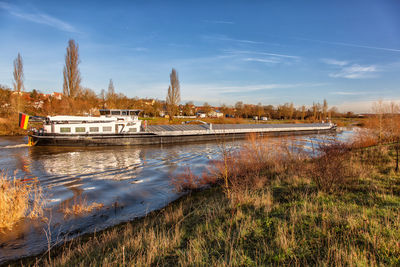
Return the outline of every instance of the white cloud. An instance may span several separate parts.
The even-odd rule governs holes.
[[[238,50],[222,50],[226,55],[231,56],[243,61],[251,62],[255,62],[271,64],[276,64],[280,63],[291,64],[300,61],[301,58],[297,56],[277,53],[266,52],[260,51]]]
[[[280,61],[280,60],[268,58],[244,58],[243,61],[248,61],[264,63],[273,63],[273,64],[281,62]]]
[[[329,76],[335,78],[358,79],[368,78],[372,78],[377,77],[376,72],[380,71],[376,65],[364,65],[354,64],[350,65],[350,62],[341,60],[332,59],[325,58],[320,60],[328,65],[332,65],[339,68],[339,70],[333,73],[330,73]]]
[[[328,76],[335,78],[359,79],[368,78],[372,78],[377,77],[376,72],[378,72],[378,68],[374,65],[372,65],[364,66],[356,64],[352,64],[354,65],[344,67],[339,71],[335,73],[332,73]]]
[[[9,3],[0,2],[0,9],[4,9],[5,10],[11,15],[18,18],[28,21],[49,26],[63,31],[70,32],[74,32],[74,33],[78,32],[72,25],[59,19],[44,13],[37,12],[33,13],[30,13],[22,11],[18,8],[15,6],[8,4]]]
[[[366,93],[367,92],[363,92],[347,91],[337,91],[333,92],[330,92],[330,94],[335,95],[342,95],[346,96],[359,95],[365,95]]]

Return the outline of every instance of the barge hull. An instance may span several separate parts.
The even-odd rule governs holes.
[[[40,146],[69,146],[73,147],[80,146],[126,146],[149,145],[171,144],[214,141],[232,141],[245,138],[250,134],[255,134],[258,136],[278,136],[301,135],[329,133],[335,132],[336,128],[332,128],[328,129],[302,130],[280,131],[259,132],[247,133],[216,133],[204,134],[182,135],[159,135],[151,133],[115,135],[93,135],[89,136],[85,135],[76,136],[60,135],[46,135],[42,136],[38,135],[29,135],[30,143],[31,145]]]

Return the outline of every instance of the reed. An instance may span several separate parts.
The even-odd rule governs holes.
[[[0,231],[10,230],[17,222],[25,218],[36,218],[43,215],[43,207],[45,203],[43,197],[42,191],[36,180],[24,181],[7,175],[3,171],[0,175]]]
[[[78,197],[74,197],[72,205],[69,205],[69,202],[62,204],[60,210],[64,215],[66,217],[73,215],[79,215],[92,212],[94,210],[98,210],[104,207],[104,204],[94,202],[90,204],[88,204],[86,198]]]

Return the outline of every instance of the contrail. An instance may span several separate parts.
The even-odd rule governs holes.
[[[337,45],[344,46],[361,48],[378,50],[385,51],[396,52],[400,52],[400,49],[388,48],[382,47],[378,47],[362,45],[348,43],[340,42],[335,42],[327,41],[312,39],[304,38],[292,37],[293,39],[304,40],[314,42],[324,43],[333,45]]]

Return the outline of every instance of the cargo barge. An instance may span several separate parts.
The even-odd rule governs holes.
[[[138,119],[138,110],[105,110],[100,110],[100,117],[60,116],[50,116],[45,118],[43,128],[38,130],[34,129],[29,133],[29,144],[32,146],[101,146],[144,145],[165,144],[207,141],[230,140],[241,139],[252,133],[262,136],[273,136],[326,133],[336,131],[336,126],[331,123],[278,124],[211,124],[199,121],[200,124],[191,124],[187,123],[180,125],[152,125],[148,126]]]

